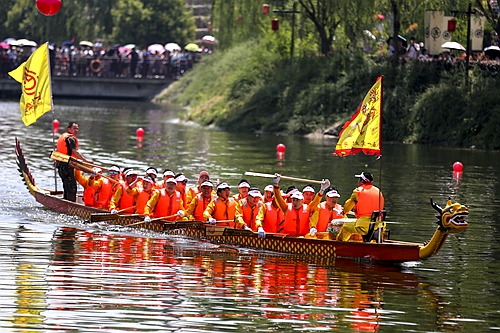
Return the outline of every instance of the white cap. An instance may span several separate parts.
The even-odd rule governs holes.
[[[238,188],[242,188],[245,187],[249,188],[251,187],[249,183],[245,182],[243,182],[239,184],[238,187]]]
[[[174,177],[175,175],[175,173],[173,171],[169,170],[168,170],[164,172],[163,175],[164,176],[170,176]]]
[[[138,172],[134,170],[130,169],[125,172],[125,177],[133,175],[138,175]]]
[[[332,190],[326,193],[327,198],[328,197],[340,197],[340,195],[336,190]]]
[[[229,189],[230,187],[226,182],[222,182],[224,183],[220,183],[217,187],[217,190],[222,189],[227,189],[225,188]]]
[[[119,172],[121,171],[119,167],[115,166],[113,166],[109,168],[109,171],[114,171]]]
[[[174,179],[178,182],[188,181],[188,179],[182,174],[179,175]]]
[[[273,192],[273,185],[267,185],[264,190],[264,191],[268,191]]]
[[[254,197],[262,197],[262,196],[259,190],[252,190],[248,192],[248,195]]]
[[[311,186],[307,186],[302,190],[303,194],[305,192],[311,192],[315,193],[315,191],[313,187]]]
[[[146,174],[154,174],[155,178],[156,177],[158,173],[157,172],[156,170],[152,168],[148,168],[147,170],[146,168]]]
[[[214,188],[213,187],[213,183],[209,181],[207,181],[203,182],[200,186],[200,187],[207,186]]]
[[[301,200],[305,199],[304,198],[301,192],[298,191],[296,192],[293,194],[292,194],[291,198],[293,199],[295,198]]]
[[[175,183],[176,185],[177,181],[173,178],[169,178],[164,182],[169,183]]]

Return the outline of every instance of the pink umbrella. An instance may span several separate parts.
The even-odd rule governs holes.
[[[165,52],[165,49],[163,45],[159,44],[153,44],[149,46],[148,47],[148,51],[152,53],[156,52],[161,53]]]
[[[4,49],[5,49],[9,48],[9,44],[5,42],[0,42],[0,47]]]

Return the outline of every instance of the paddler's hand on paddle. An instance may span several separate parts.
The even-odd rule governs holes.
[[[279,185],[280,179],[281,179],[281,175],[279,173],[275,173],[275,176],[273,180],[274,185]]]
[[[244,225],[243,228],[243,230],[252,231],[252,229],[246,225]]]
[[[264,237],[265,239],[266,234],[263,228],[264,227],[259,227],[258,230],[258,237],[263,239]]]
[[[182,210],[180,210],[175,214],[181,218],[183,218],[185,216],[185,212]]]
[[[150,223],[151,222],[151,218],[149,216],[145,216],[144,221],[146,224]]]
[[[112,214],[116,214],[119,212],[115,209],[113,209],[109,212]]]
[[[208,222],[212,225],[215,225],[216,223],[216,219],[212,218],[214,217],[209,217],[211,218],[208,218]]]
[[[323,194],[325,190],[329,188],[331,184],[330,183],[329,179],[323,179],[320,187],[321,194]]]
[[[314,237],[316,235],[317,231],[318,230],[314,227],[312,227],[311,229],[310,227],[310,231],[309,234]]]

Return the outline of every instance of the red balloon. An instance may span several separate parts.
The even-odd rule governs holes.
[[[36,6],[40,13],[47,16],[52,16],[58,13],[61,7],[61,0],[36,0]]]
[[[462,172],[463,168],[463,167],[462,163],[457,161],[453,165],[453,170],[456,172]]]
[[[286,149],[285,145],[281,143],[279,144],[278,144],[276,148],[277,152],[281,153],[285,153]]]
[[[143,137],[145,133],[144,129],[142,128],[138,128],[136,131],[136,135],[139,137]]]

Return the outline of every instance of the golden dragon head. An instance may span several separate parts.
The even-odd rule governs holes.
[[[440,231],[447,231],[453,233],[458,233],[468,228],[468,224],[466,221],[469,212],[467,207],[457,202],[453,203],[450,198],[444,208],[442,208],[434,202],[432,198],[430,200],[433,208],[440,214],[435,216],[438,218],[437,222]]]

